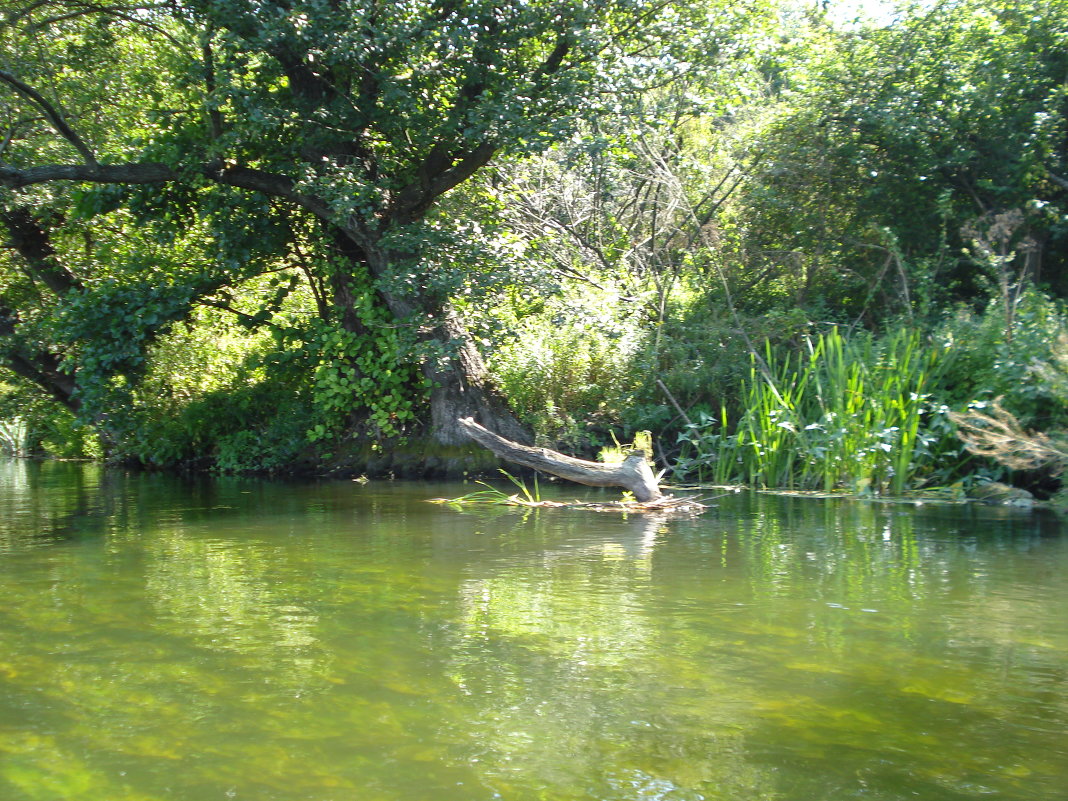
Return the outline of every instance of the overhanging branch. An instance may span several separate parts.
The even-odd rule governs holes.
[[[140,185],[179,182],[184,179],[173,167],[159,163],[147,162],[112,165],[44,165],[23,169],[16,168],[0,163],[0,186],[16,189],[39,184],[60,181],[91,183]],[[289,177],[237,165],[224,166],[217,163],[197,165],[193,171],[220,184],[257,191],[270,196],[291,200],[322,219],[330,219],[332,214],[329,205],[319,198],[299,192],[293,180]]]
[[[0,80],[11,86],[15,91],[24,96],[40,107],[55,128],[83,157],[88,165],[97,166],[97,160],[90,149],[76,132],[67,124],[62,115],[49,101],[33,88],[6,71],[0,70]]]
[[[40,280],[56,294],[61,295],[73,289],[80,288],[80,282],[59,260],[46,231],[26,208],[17,207],[8,209],[0,208],[0,225],[7,229],[13,246],[23,259],[31,275]]]
[[[56,181],[70,181],[94,183],[139,184],[164,183],[177,180],[178,176],[173,169],[166,165],[155,163],[108,165],[45,165],[23,169],[19,169],[0,163],[0,185],[13,189]]]

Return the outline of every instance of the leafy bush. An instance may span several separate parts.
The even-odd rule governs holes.
[[[11,383],[0,381],[0,453],[19,456],[44,454],[61,459],[102,458],[103,452],[100,440],[93,428],[76,419],[73,414],[53,399],[37,392],[24,385],[20,378]]]
[[[361,307],[362,319],[368,330],[360,334],[317,320],[306,346],[318,357],[314,376],[313,403],[320,419],[307,431],[310,441],[321,440],[343,429],[358,415],[366,417],[379,437],[399,436],[414,421],[417,402],[426,395],[425,383],[398,330],[371,305],[368,298],[365,308]]]
[[[567,303],[559,300],[542,313],[530,315],[514,323],[511,332],[491,354],[490,365],[505,395],[524,422],[531,426],[541,439],[580,448],[590,444],[589,437],[597,435],[597,430],[616,426],[646,378],[634,367],[647,340],[639,321],[606,298],[590,295]]]
[[[934,333],[948,356],[938,383],[938,392],[950,406],[960,408],[973,401],[988,401],[1000,397],[1005,408],[1018,418],[1023,427],[1043,430],[1068,428],[1068,392],[1060,391],[1057,383],[1036,373],[1036,366],[1055,362],[1057,341],[1068,329],[1068,315],[1062,302],[1054,301],[1032,287],[1023,294],[1015,306],[1011,327],[1007,327],[1000,299],[994,298],[982,313],[975,313],[965,308],[958,308]]]

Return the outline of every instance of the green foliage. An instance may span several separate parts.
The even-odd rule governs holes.
[[[894,24],[837,30],[819,22],[798,32],[803,50],[790,53],[787,87],[749,145],[762,155],[732,215],[736,252],[765,277],[754,301],[776,290],[804,305],[829,301],[830,309],[874,322],[896,314],[939,312],[928,303],[982,297],[986,291],[971,258],[962,251],[970,245],[960,229],[983,211],[1028,208],[1037,211],[1027,221],[1027,232],[1045,245],[1028,269],[1061,285],[1066,197],[1062,179],[1067,127],[1064,99],[1065,42],[1068,35],[1068,5],[1044,0],[965,0],[912,6]]]
[[[40,230],[43,246],[0,249],[0,362],[21,365],[19,398],[33,381],[105,435],[114,456],[153,464],[275,471],[315,450],[334,451],[355,433],[377,443],[421,430],[432,394],[424,376],[444,364],[469,396],[490,382],[459,358],[460,318],[473,324],[501,390],[539,439],[592,451],[614,432],[656,431],[660,444],[673,440],[685,420],[683,470],[724,481],[896,491],[948,475],[960,462],[943,409],[999,396],[1023,424],[1046,430],[1068,427],[1066,395],[1047,371],[1066,320],[1061,306],[1068,197],[1064,75],[1068,5],[1048,0],[973,0],[908,6],[892,24],[834,26],[826,15],[758,1],[650,5],[639,0],[371,4],[204,0],[126,12],[112,6],[13,0],[0,36],[0,69],[40,89],[42,101],[0,80],[0,211],[24,213]],[[94,444],[50,399],[35,406],[0,402],[0,419],[26,418],[29,446],[65,456],[93,452]],[[60,177],[95,162],[126,171],[111,184],[34,182],[41,169]],[[928,332],[935,320],[934,346],[897,325]],[[969,304],[944,321],[944,308],[958,300]]]
[[[317,353],[312,402],[319,414],[310,435],[320,440],[367,416],[374,436],[394,436],[409,426],[428,397],[412,371],[422,363],[429,374],[449,375],[436,399],[462,385],[473,409],[493,399],[474,361],[459,358],[450,296],[476,284],[453,235],[457,230],[478,239],[479,224],[444,226],[429,213],[442,195],[467,181],[494,156],[530,154],[574,130],[580,112],[615,110],[641,86],[691,73],[699,59],[714,58],[744,37],[750,3],[669,4],[653,13],[642,0],[578,3],[537,0],[520,2],[296,3],[197,0],[128,12],[123,7],[70,5],[64,0],[14,0],[0,43],[2,117],[13,126],[3,137],[3,204],[24,204],[42,219],[66,220],[84,236],[84,258],[58,222],[43,233],[58,264],[73,265],[71,298],[20,294],[18,306],[60,321],[60,333],[43,356],[62,355],[63,369],[76,377],[82,416],[97,423],[121,412],[144,371],[150,343],[201,303],[229,309],[251,328],[273,325],[271,302],[254,314],[232,308],[238,285],[252,278],[299,265],[310,286],[322,326],[302,343]],[[123,248],[130,235],[173,251],[161,270],[149,270],[149,247]],[[82,181],[115,185],[66,193],[58,188],[74,171]],[[373,277],[348,297],[346,278]],[[23,248],[20,267],[43,270]],[[45,372],[26,370],[38,383],[49,383]],[[96,237],[118,216],[116,232]],[[121,440],[130,430],[112,425]],[[401,327],[416,333],[406,342]]]
[[[600,449],[598,456],[599,461],[608,464],[618,464],[624,462],[629,454],[637,451],[642,453],[649,464],[653,465],[653,439],[650,431],[637,431],[634,436],[633,442],[628,444],[621,444],[614,433],[610,431],[613,444]]]
[[[491,506],[535,506],[542,503],[537,474],[535,472],[533,491],[528,487],[525,482],[505,470],[500,469],[499,473],[505,477],[519,492],[511,495],[500,489],[482,481],[475,482],[487,488],[453,498],[435,499],[431,502],[446,504],[458,509],[470,506],[486,505]]]
[[[45,455],[62,459],[100,459],[103,454],[103,447],[96,430],[78,420],[69,410],[62,407],[53,399],[42,395],[22,379],[12,382],[0,381],[0,452],[18,456]]]
[[[619,309],[618,300],[588,291],[583,298],[561,299],[548,303],[541,312],[518,319],[490,354],[490,363],[503,391],[517,413],[545,439],[581,448],[601,429],[616,426],[646,378],[634,365],[645,345],[646,334],[633,318],[628,319],[626,307]]]
[[[96,429],[63,410],[53,410],[36,433],[36,449],[51,457],[61,459],[102,459],[104,455],[104,446]]]
[[[226,472],[285,472],[312,457],[311,442],[329,451],[357,425],[376,438],[397,437],[412,427],[423,383],[402,333],[375,304],[372,292],[353,293],[359,332],[347,330],[337,323],[309,315],[308,297],[284,277],[272,277],[232,298],[238,318],[210,309],[197,311],[187,322],[152,341],[135,381],[120,387],[130,400],[121,410],[112,410],[105,419],[113,437],[113,457],[158,467],[199,466]]]
[[[1016,427],[1057,433],[1068,428],[1068,393],[1064,390],[1062,345],[1068,329],[1062,305],[1030,289],[1016,305],[1012,335],[1007,336],[1001,299],[995,298],[983,315],[960,309],[926,338],[912,328],[900,328],[878,339],[860,331],[846,338],[837,329],[808,342],[805,350],[767,346],[762,358],[753,358],[749,377],[740,384],[738,413],[723,408],[717,416],[699,410],[678,437],[681,448],[675,474],[718,484],[740,483],[759,486],[897,493],[926,486],[951,484],[971,476],[1004,477],[997,460],[981,459],[964,452],[951,411],[967,408],[977,417],[987,413],[996,397],[1013,413]]]
[[[214,469],[224,472],[289,472],[301,457],[307,443],[305,432],[313,419],[306,400],[294,393],[292,388],[269,380],[228,387],[210,392],[182,404],[173,416],[159,415],[160,410],[147,406],[141,407],[125,421],[127,426],[112,458],[123,458],[151,467],[194,467]]]
[[[411,347],[404,342],[399,329],[390,325],[388,316],[371,305],[369,296],[365,296],[365,302],[360,304],[362,332],[346,331],[334,324],[316,321],[309,344],[319,358],[315,372],[312,399],[320,419],[308,432],[310,441],[318,441],[337,434],[353,419],[367,419],[377,437],[393,437],[401,435],[415,420],[415,411],[425,397],[426,387],[411,356]]]
[[[808,343],[807,353],[776,352],[768,345],[762,358],[754,354],[752,370],[743,387],[746,409],[731,431],[725,411],[718,420],[705,415],[685,429],[679,439],[686,447],[676,467],[677,474],[720,483],[744,483],[756,486],[830,490],[843,487],[860,491],[900,493],[932,479],[944,454],[946,436],[951,430],[943,421],[948,410],[933,404],[930,395],[942,349],[924,344],[917,332],[902,328],[878,342],[861,334],[846,340],[836,328]]]
[[[114,380],[119,377],[134,379],[145,369],[145,348],[169,324],[189,313],[191,289],[185,286],[151,285],[121,285],[109,282],[89,291],[72,293],[66,298],[57,324],[62,337],[75,344],[68,356],[69,365],[79,373],[79,393],[85,418],[90,420],[120,402],[110,394],[127,384]]]
[[[265,332],[234,324],[226,312],[200,308],[184,323],[155,338],[145,351],[144,363],[137,380],[123,387],[128,403],[109,409],[103,422],[110,436],[110,458],[158,468],[194,467],[236,472],[243,471],[279,472],[287,470],[308,444],[304,434],[311,421],[307,371],[301,368],[298,357],[278,358],[273,338]],[[252,296],[245,301],[254,309],[259,301]]]
[[[1068,312],[1062,302],[1054,300],[1033,289],[1028,289],[1015,304],[1011,329],[1007,329],[1001,298],[994,297],[982,314],[977,314],[966,308],[959,308],[935,329],[934,335],[946,350],[947,357],[939,384],[939,393],[949,405],[959,409],[971,401],[988,401],[1001,396],[1005,408],[1018,418],[1025,427],[1046,430],[1068,428],[1068,398],[1059,382],[1036,372],[1036,367],[1056,363],[1058,342],[1068,329]]]
[[[749,375],[750,343],[770,342],[775,347],[796,348],[813,325],[802,309],[772,309],[761,315],[737,315],[731,313],[714,290],[683,290],[675,293],[664,324],[660,327],[657,351],[647,350],[642,365],[647,379],[638,403],[627,411],[628,427],[659,429],[679,420],[676,410],[667,403],[663,391],[651,379],[660,379],[681,407],[695,414],[716,415],[724,405],[732,416],[739,414],[744,403],[738,389]]]

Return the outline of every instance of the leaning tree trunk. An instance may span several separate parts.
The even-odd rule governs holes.
[[[457,445],[467,442],[467,436],[457,422],[460,417],[473,417],[521,443],[532,442],[531,436],[510,410],[504,398],[493,384],[482,358],[461,321],[447,302],[435,302],[426,297],[405,297],[380,285],[378,292],[395,319],[418,326],[419,339],[430,346],[431,355],[422,362],[421,369],[431,386],[430,401],[432,437],[442,444]],[[357,245],[368,268],[374,277],[388,280],[390,257],[399,260],[404,258],[376,246]],[[354,242],[360,241],[351,232],[345,231]]]
[[[454,313],[446,308],[432,334],[450,355],[438,360],[428,359],[423,366],[424,373],[432,385],[430,398],[433,435],[442,444],[463,444],[469,436],[459,418],[477,418],[485,425],[518,442],[529,443],[532,439],[510,410],[504,398],[493,385],[481,356]]]
[[[510,441],[489,431],[469,418],[456,420],[460,428],[471,438],[491,451],[500,458],[588,486],[609,487],[620,487],[633,493],[636,500],[643,504],[662,499],[658,484],[642,452],[631,452],[621,464],[606,464],[578,459],[547,449],[531,447]]]

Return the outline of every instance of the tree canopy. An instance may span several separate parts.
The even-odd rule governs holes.
[[[388,366],[360,364],[361,349],[393,350],[393,362],[418,361],[430,395],[434,430],[442,441],[455,440],[455,418],[470,412],[514,437],[525,435],[487,381],[481,359],[449,305],[449,295],[466,279],[463,271],[451,274],[434,255],[449,226],[428,216],[441,196],[465,182],[495,157],[536,151],[568,130],[580,115],[619,104],[619,92],[690,67],[673,53],[715,43],[722,6],[606,0],[591,2],[250,2],[245,0],[92,6],[78,2],[26,0],[8,9],[2,71],[8,124],[0,170],[7,227],[24,266],[54,295],[78,294],[61,314],[83,318],[77,341],[107,339],[106,353],[53,352],[13,305],[5,308],[6,328],[25,330],[7,361],[74,409],[91,399],[97,416],[105,410],[88,386],[134,370],[157,331],[188,315],[195,303],[308,252],[307,271],[343,360],[338,389],[352,391],[363,382],[390,398]],[[64,263],[60,241],[78,229],[91,239],[98,220],[124,215],[123,239],[140,243],[135,253],[105,253],[95,238],[80,271]],[[368,403],[388,431],[412,412],[397,394],[395,404]],[[137,269],[161,238],[177,264]],[[391,341],[370,329],[391,325],[404,335]]]
[[[671,439],[691,412],[745,403],[738,387],[764,340],[796,349],[832,324],[883,332],[902,321],[934,331],[960,301],[976,312],[994,300],[1008,340],[1027,341],[1018,331],[1030,287],[1063,296],[1063,240],[1068,174],[1063,79],[1068,5],[1060,0],[961,0],[901,5],[894,16],[845,24],[822,3],[637,0],[404,0],[127,0],[101,5],[75,0],[8,0],[0,17],[0,360],[16,390],[0,389],[0,420],[36,389],[35,403],[56,403],[101,434],[112,453],[155,465],[196,462],[273,469],[311,446],[318,453],[428,433],[445,445],[462,441],[457,419],[469,416],[516,442],[574,436],[579,426],[661,429]]]

